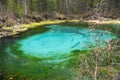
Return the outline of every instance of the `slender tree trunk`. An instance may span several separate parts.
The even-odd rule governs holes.
[[[70,14],[69,13],[69,7],[68,0],[65,0],[66,10],[66,15]]]
[[[97,80],[97,76],[98,68],[98,63],[96,59],[95,69],[94,76],[94,80]]]
[[[0,1],[0,19],[2,19],[2,5]]]
[[[27,16],[28,12],[27,0],[24,0],[24,15]]]

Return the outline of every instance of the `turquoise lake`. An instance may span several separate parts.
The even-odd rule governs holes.
[[[19,45],[19,47],[15,49],[18,50],[23,51],[23,54],[30,56],[29,55],[39,58],[53,58],[54,56],[54,59],[52,59],[53,63],[55,61],[62,61],[66,59],[59,59],[63,56],[69,55],[73,50],[89,50],[94,48],[98,46],[102,47],[103,46],[108,43],[112,40],[118,38],[111,33],[107,31],[98,30],[85,28],[79,28],[71,27],[65,26],[67,27],[62,27],[58,25],[51,25],[49,26],[44,26],[50,28],[52,28],[46,32],[38,34],[33,35],[27,38],[19,40],[14,44],[12,45],[14,46]],[[6,52],[9,54],[13,54],[14,56],[14,53],[10,52],[12,50],[8,47],[6,50]],[[16,55],[15,55],[16,57],[18,56]],[[47,62],[50,62],[51,60],[50,61]]]
[[[22,33],[16,37],[11,37],[0,41],[2,42],[0,45],[0,56],[1,54],[0,61],[1,59],[0,64],[2,66],[1,70],[3,70],[6,72],[10,72],[8,77],[7,75],[8,78],[14,71],[19,74],[26,74],[29,76],[33,76],[32,79],[33,80],[34,78],[42,80],[44,79],[47,80],[45,77],[49,77],[49,75],[52,75],[52,77],[51,76],[50,80],[55,80],[56,80],[58,75],[59,75],[60,80],[69,80],[69,77],[72,75],[69,73],[73,72],[74,73],[69,66],[66,65],[71,64],[73,64],[68,61],[76,58],[76,54],[78,57],[79,53],[75,54],[72,52],[77,50],[79,51],[92,50],[97,47],[103,47],[109,43],[109,42],[118,38],[115,34],[109,31],[102,30],[89,28],[87,27],[80,27],[70,26],[64,25],[66,26],[60,25],[46,25],[46,26],[39,28],[37,28],[29,33],[28,31],[24,33]],[[35,73],[38,76],[36,77],[35,78]],[[53,75],[57,75],[55,76],[53,76]],[[52,74],[55,73],[57,74]]]

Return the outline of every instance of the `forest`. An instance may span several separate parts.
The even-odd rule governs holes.
[[[0,0],[0,80],[120,80],[120,0]]]
[[[2,23],[6,23],[7,26],[11,26],[11,25],[15,24],[16,21],[23,21],[25,23],[32,21],[40,21],[48,19],[54,20],[56,19],[60,20],[58,19],[85,19],[90,20],[90,19],[94,20],[98,19],[103,20],[107,18],[108,19],[119,19],[120,17],[120,0],[0,0],[0,24],[2,27]]]

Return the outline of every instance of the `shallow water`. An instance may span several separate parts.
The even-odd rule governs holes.
[[[16,50],[20,50],[24,53],[23,54],[30,56],[29,55],[39,58],[47,58],[54,57],[55,61],[56,60],[60,57],[64,55],[68,55],[74,50],[89,50],[95,48],[97,46],[103,46],[110,41],[116,38],[116,36],[112,35],[112,33],[106,31],[98,30],[83,28],[67,27],[61,27],[57,25],[54,25],[54,27],[52,27],[53,25],[51,26],[47,26],[45,27],[50,27],[52,28],[48,31],[44,33],[37,34],[24,39],[19,40],[14,44],[12,45],[16,46],[16,44],[19,45],[16,49]],[[9,46],[9,51],[6,50],[8,54],[11,50]],[[14,54],[13,52],[12,54]]]
[[[49,26],[45,26],[45,28],[49,28],[49,30],[45,31],[22,38],[13,40],[9,40],[9,42],[7,42],[12,44],[6,45],[5,46],[4,51],[7,56],[7,58],[6,60],[2,59],[6,62],[4,64],[11,66],[12,64],[10,71],[19,64],[21,66],[25,68],[27,68],[23,66],[31,66],[29,65],[33,66],[24,71],[29,72],[29,69],[37,71],[35,70],[39,69],[43,71],[41,72],[45,72],[38,75],[43,75],[47,73],[51,74],[51,68],[52,66],[52,69],[56,69],[58,70],[56,70],[59,75],[64,73],[69,75],[69,76],[71,75],[67,73],[72,70],[68,70],[68,72],[59,73],[59,71],[60,70],[65,70],[65,65],[68,64],[69,64],[69,60],[73,59],[75,56],[71,56],[72,53],[73,55],[72,51],[77,50],[81,50],[79,51],[86,50],[91,50],[97,46],[102,47],[104,46],[112,40],[116,39],[117,37],[112,33],[107,31],[101,30],[92,29],[86,28],[72,27],[66,26],[64,27],[60,25],[47,25]],[[50,71],[47,72],[44,70],[50,70]],[[40,73],[40,72],[36,72],[36,74]],[[16,62],[16,59],[18,63],[13,63]],[[74,55],[80,55],[78,54],[80,53],[76,54]],[[20,66],[19,69],[21,69]],[[36,61],[38,62],[33,62]],[[37,67],[39,66],[40,68]],[[56,68],[60,68],[58,69]],[[48,68],[49,66],[49,69]],[[54,70],[53,71],[54,73]]]

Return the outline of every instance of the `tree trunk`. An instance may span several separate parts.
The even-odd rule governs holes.
[[[28,9],[27,2],[29,1],[25,0],[24,1],[24,16],[26,17],[28,14]]]

